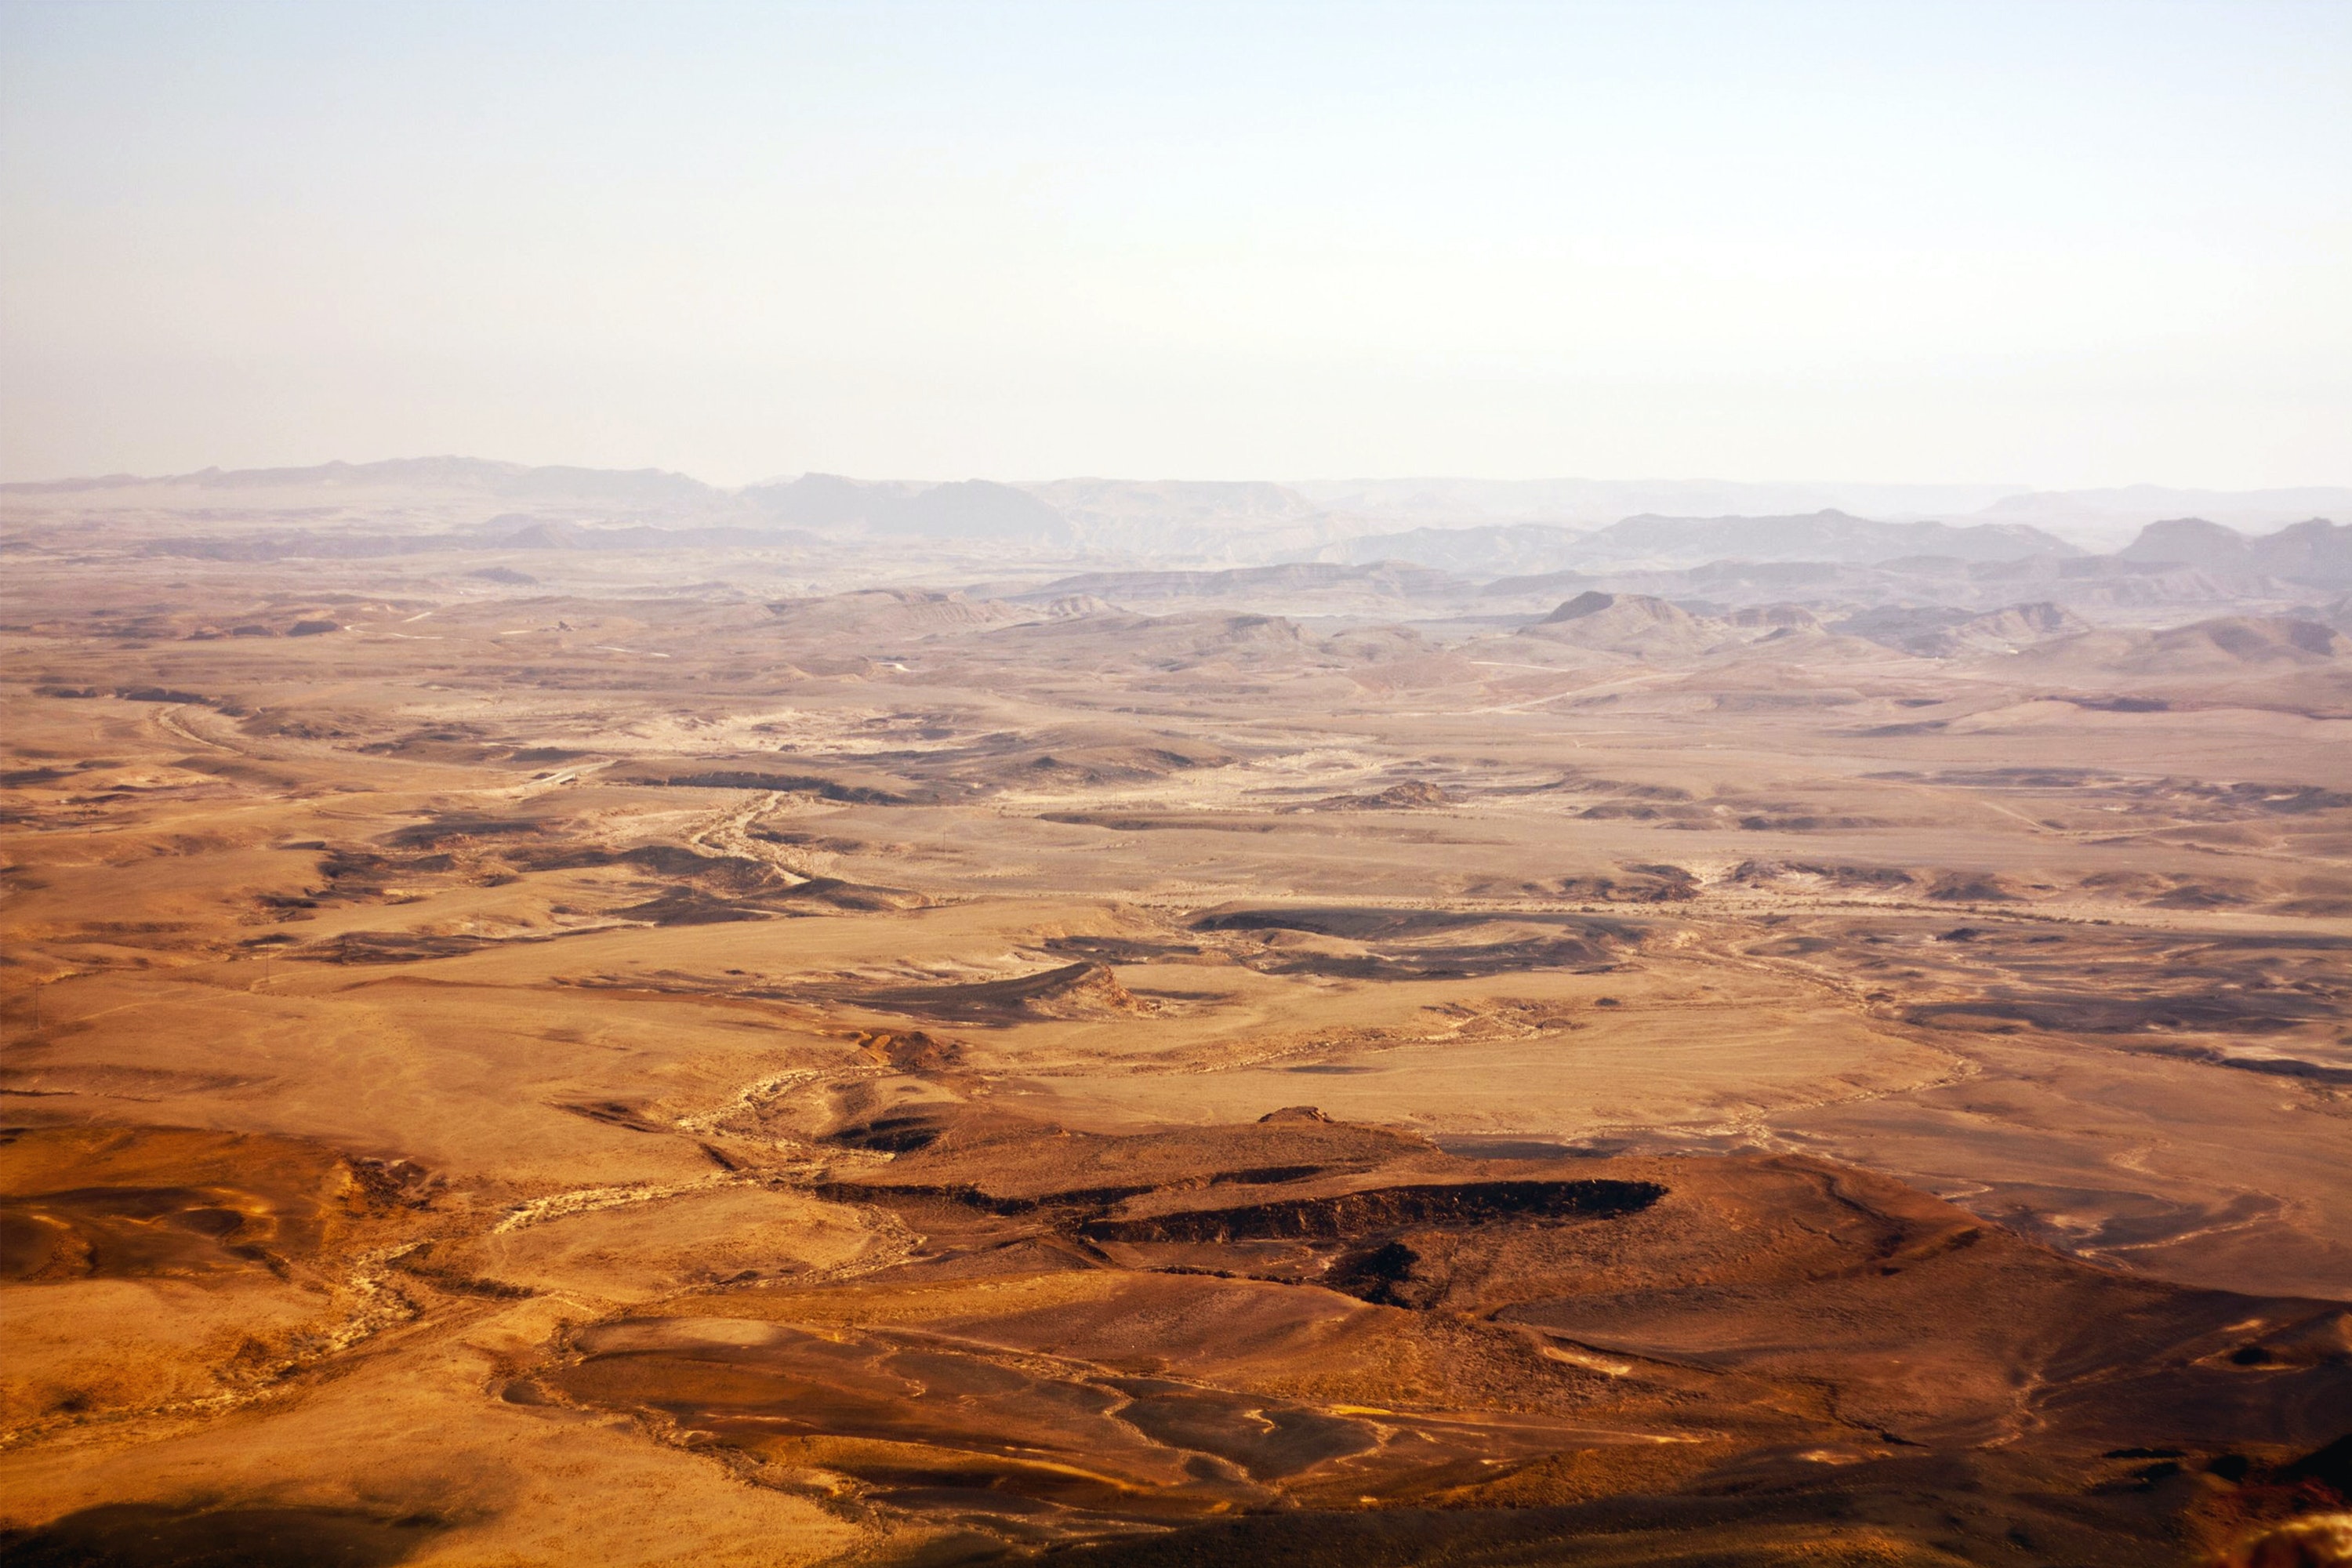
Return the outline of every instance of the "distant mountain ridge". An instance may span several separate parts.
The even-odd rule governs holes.
[[[788,483],[754,486],[737,492],[740,500],[770,521],[803,528],[860,526],[875,533],[919,537],[1002,540],[1065,547],[1076,543],[1076,532],[1059,510],[1024,489],[976,479],[921,488],[894,483],[865,483],[833,475],[806,474]]]
[[[1425,477],[1388,479],[1294,480],[1291,487],[1318,504],[1360,515],[1417,525],[1453,527],[1491,522],[1538,522],[1585,531],[1643,513],[1685,516],[1799,514],[1828,509],[1906,520],[1973,512],[2028,489],[2017,484],[1943,485],[1818,482],[1755,482],[1723,480],[1615,480],[1572,479],[1493,480],[1456,477]]]
[[[2323,586],[2352,585],[2352,524],[2340,525],[2315,517],[2268,534],[2251,536],[2202,518],[2179,518],[2147,524],[2131,543],[2116,553],[2119,560],[2146,564],[2177,563],[2220,574],[2272,577],[2293,583]]]
[[[2148,521],[2192,514],[2243,530],[2271,530],[2314,515],[2352,520],[2352,486],[2309,486],[2231,491],[2147,486],[2046,491],[2021,485],[1981,485],[1554,479],[1501,481],[1451,478],[1296,481],[1290,487],[1318,504],[1393,528],[1456,529],[1491,524],[1538,523],[1583,531],[1643,514],[1677,517],[1802,515],[1828,510],[1892,521],[2016,524],[2036,527],[2089,550],[2114,550]]]
[[[90,478],[0,484],[0,495],[62,495],[147,487],[223,490],[241,489],[352,489],[404,487],[471,489],[503,498],[520,499],[566,496],[643,502],[708,501],[727,493],[687,475],[658,469],[614,470],[569,466],[532,466],[496,460],[446,456],[390,459],[357,464],[341,461],[304,467],[225,470],[217,468],[159,477],[120,474]]]
[[[1712,560],[1800,561],[1812,560],[1869,563],[1911,556],[1937,556],[1969,561],[2009,560],[2035,555],[2074,556],[2082,551],[2039,529],[2019,524],[1952,524],[1937,521],[1883,522],[1827,510],[1801,516],[1687,518],[1645,515],[1628,518],[1587,538],[1585,548],[1615,555],[1610,564],[1696,564]]]
[[[494,517],[586,528],[790,530],[1210,568],[1300,561],[1361,566],[1390,560],[1472,577],[1685,570],[1715,562],[1870,566],[1916,558],[1979,564],[2083,556],[2082,541],[2095,535],[2116,562],[2326,585],[2347,581],[2341,531],[2325,517],[2352,518],[2352,487],[2218,493],[2146,487],[2066,492],[2021,491],[2000,486],[1796,485],[1699,481],[1398,479],[1284,483],[1073,478],[1033,482],[864,480],[817,473],[730,489],[664,469],[615,470],[447,457],[0,484],[0,497],[18,514],[28,509],[179,512],[209,527],[299,526],[311,531],[473,528]],[[1811,510],[1754,508],[1750,503],[1843,497]],[[580,538],[570,547],[613,547],[621,541]],[[2188,498],[2211,505],[2149,511]]]
[[[1539,524],[1506,524],[1453,530],[1424,528],[1396,533],[1359,536],[1321,552],[1352,563],[1393,558],[1453,571],[1531,574],[1561,571],[1672,570],[1728,559],[1761,563],[1808,562],[1864,565],[1908,557],[1939,557],[1971,562],[2080,556],[2080,549],[2040,530],[2019,524],[1953,524],[1935,521],[1884,522],[1828,510],[1795,516],[1691,518],[1642,514],[1586,533]]]
[[[1510,523],[1451,528],[1426,526],[1397,532],[1359,534],[1321,549],[1318,557],[1349,564],[1367,564],[1386,560],[1407,561],[1437,569],[1466,574],[1531,574],[1562,569],[1561,563],[1575,557],[1577,542],[1590,536],[1584,531],[1545,523]]]
[[[2058,532],[2096,548],[2115,548],[2151,521],[2193,516],[2242,531],[2268,531],[2314,516],[2352,520],[2352,486],[2312,486],[2232,491],[2142,486],[2063,491],[2030,491],[2006,497],[1975,514],[1983,521],[2028,523]]]

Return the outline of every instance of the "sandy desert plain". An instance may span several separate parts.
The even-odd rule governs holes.
[[[2352,1466],[2352,529],[2313,523],[2257,568],[2183,558],[2252,547],[2179,527],[2116,553],[1663,566],[1481,576],[1410,562],[1109,569],[991,542],[729,525],[352,479],[9,489],[5,500],[5,1060],[0,1060],[0,1518],[8,1563],[1380,1564],[2118,1564],[2319,1561]]]

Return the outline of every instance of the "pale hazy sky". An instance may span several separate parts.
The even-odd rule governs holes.
[[[0,472],[12,479],[457,452],[531,461],[677,468],[721,482],[814,469],[901,477],[1568,475],[2257,486],[2352,481],[2352,0],[1996,4],[1129,5],[0,3]]]

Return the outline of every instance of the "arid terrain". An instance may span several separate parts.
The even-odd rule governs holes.
[[[1597,529],[1350,513],[1279,487],[790,487],[698,496],[661,477],[418,467],[5,490],[0,1110],[0,1560],[12,1563],[1185,1564],[2197,1564],[2347,1507],[2352,1440],[2352,526],[2161,522],[2103,554],[2016,521],[1634,518]],[[1158,526],[1188,539],[1262,527],[1283,546],[1254,560],[1135,546]]]

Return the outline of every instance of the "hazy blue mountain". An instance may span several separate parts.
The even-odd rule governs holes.
[[[2176,563],[2217,573],[2279,578],[2293,583],[2332,586],[2352,584],[2352,527],[2314,518],[2266,534],[2250,535],[2201,518],[2179,518],[2148,524],[2116,557],[2139,563]]]
[[[834,475],[806,474],[788,482],[751,486],[740,492],[741,500],[761,517],[789,526],[828,530],[860,529],[872,533],[938,539],[999,540],[1066,546],[1076,542],[1076,531],[1056,509],[1019,488],[977,479],[927,486],[859,481]]]
[[[160,477],[118,476],[0,485],[0,492],[25,495],[56,495],[148,487],[221,491],[246,490],[398,489],[474,492],[505,499],[543,500],[559,500],[642,507],[707,504],[723,498],[726,492],[685,475],[656,469],[614,470],[566,466],[532,467],[516,463],[457,457],[427,457],[354,464],[339,461],[306,467],[245,469],[208,468],[192,473]]]
[[[2042,531],[2015,524],[1958,525],[1933,521],[1887,522],[1828,510],[1794,516],[1688,518],[1643,514],[1587,533],[1542,524],[1485,525],[1454,529],[1431,527],[1362,536],[1315,552],[1316,559],[1357,562],[1394,559],[1470,574],[1527,576],[1549,573],[1688,568],[1720,560],[1761,563],[1805,562],[1859,565],[1927,555],[1971,562],[2078,555],[2076,548]]]

